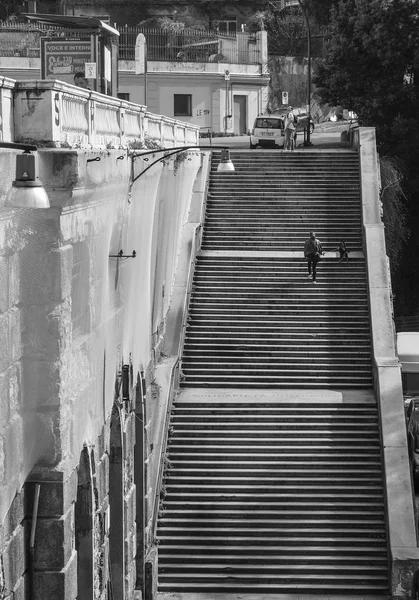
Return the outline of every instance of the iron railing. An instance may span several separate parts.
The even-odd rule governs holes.
[[[86,30],[65,30],[62,26],[39,23],[0,22],[0,56],[7,57],[15,56],[19,57],[40,58],[40,37],[47,37],[62,36],[69,37],[77,37],[81,35],[86,35]]]
[[[187,29],[176,31],[125,26],[118,28],[120,34],[119,43],[119,58],[123,60],[135,60],[135,44],[138,33],[144,33],[147,44],[148,60],[153,61],[194,62],[221,62],[237,64],[260,64],[260,54],[255,33],[221,33],[217,31],[210,31]],[[78,32],[65,30],[61,27],[42,24],[11,22],[1,22],[0,27],[0,56],[9,57],[13,56],[38,58],[40,54],[40,37],[45,36],[61,35],[64,31],[68,37],[80,34]]]
[[[135,27],[119,27],[119,58],[123,60],[135,60],[135,42],[138,34],[143,33],[146,39],[148,60],[155,61],[194,62],[224,62],[238,64],[258,64],[260,61],[258,47],[256,39],[256,34],[246,33],[221,34],[217,32],[187,29],[176,31]]]

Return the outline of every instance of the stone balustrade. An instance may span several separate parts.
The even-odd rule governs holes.
[[[0,141],[7,142],[13,141],[13,92],[15,81],[5,77],[0,77]]]
[[[10,95],[14,94],[14,141],[40,142],[57,147],[104,148],[138,146],[148,138],[163,146],[171,147],[185,144],[198,145],[200,127],[159,115],[148,113],[145,106],[138,105],[73,86],[60,81],[50,80],[14,82],[7,80],[13,84],[4,88]],[[0,85],[5,78],[0,78]],[[0,87],[2,95],[4,89]]]

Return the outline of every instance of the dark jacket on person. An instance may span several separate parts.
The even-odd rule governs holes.
[[[323,252],[321,243],[316,237],[313,241],[313,239],[309,238],[305,243],[304,251],[304,255],[306,258],[311,255],[317,255],[315,254],[321,255]]]

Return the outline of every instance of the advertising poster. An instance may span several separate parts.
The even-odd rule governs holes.
[[[44,79],[58,79],[73,84],[74,82],[74,74],[80,72],[85,73],[85,63],[92,63],[96,60],[93,55],[93,46],[91,36],[77,39],[71,38],[41,38],[41,77]]]

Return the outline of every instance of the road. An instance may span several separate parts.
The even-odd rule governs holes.
[[[334,146],[340,144],[341,131],[348,130],[349,124],[326,128],[318,127],[311,136],[311,141],[314,146],[324,147],[329,145]],[[250,138],[247,134],[242,136],[220,137],[216,137],[212,139],[212,145],[215,146],[225,145],[232,149],[250,149]],[[208,145],[210,141],[208,138],[201,138],[200,143],[202,145]],[[303,141],[303,134],[298,134],[297,145],[300,145]]]

